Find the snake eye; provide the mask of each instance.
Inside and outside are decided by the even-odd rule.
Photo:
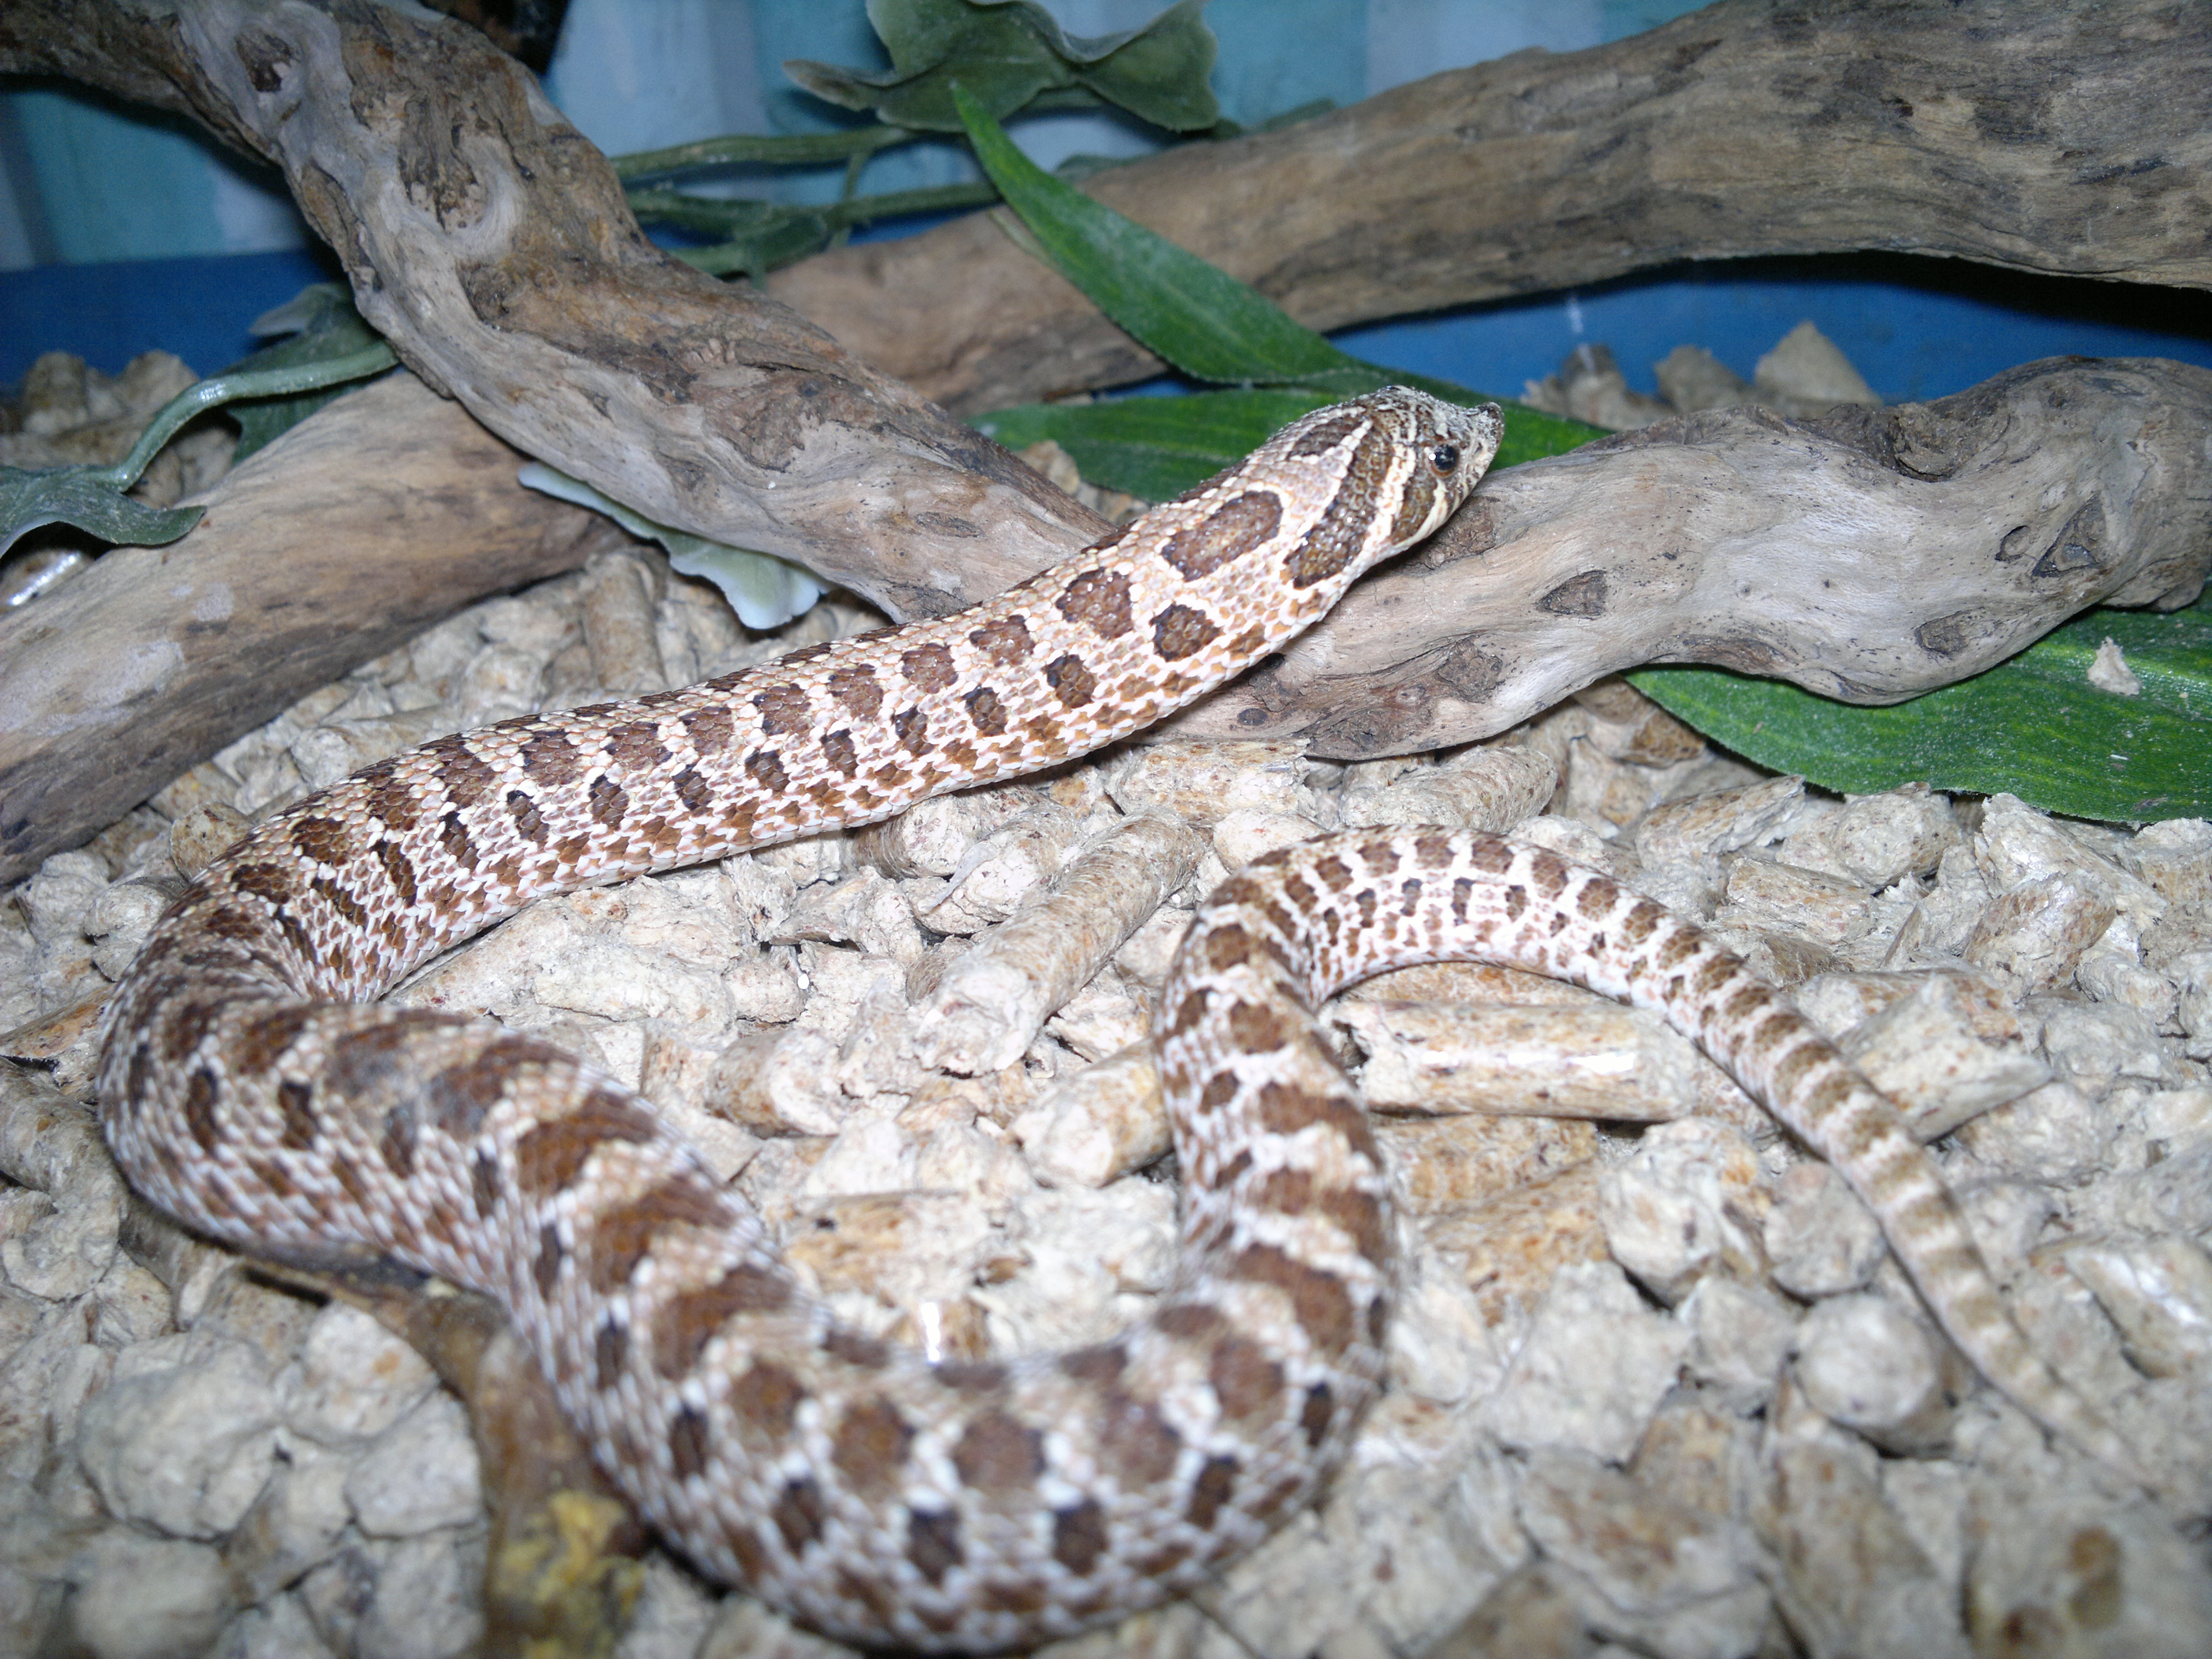
[[[1447,443],[1439,443],[1433,447],[1429,457],[1432,469],[1440,476],[1447,476],[1455,470],[1460,459],[1460,450],[1455,447]]]

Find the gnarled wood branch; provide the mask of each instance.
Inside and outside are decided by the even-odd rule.
[[[303,696],[486,594],[574,568],[597,547],[629,539],[599,515],[521,488],[514,480],[522,458],[452,404],[402,372],[333,403],[242,464],[214,488],[199,525],[168,547],[116,549],[52,593],[0,617],[0,884],[23,878],[49,853],[81,842],[197,763]]]
[[[1095,176],[1084,189],[1257,288],[1318,329],[1584,283],[1684,259],[1858,250],[1916,251],[2041,272],[2212,288],[2212,9],[2153,0],[1971,0],[1936,7],[1911,0],[1818,7],[1786,0],[1725,0],[1648,33],[1573,54],[1531,51],[1425,79],[1277,133],[1177,149]],[[980,410],[1141,378],[1162,367],[983,213],[905,240],[841,248],[776,274],[769,287],[866,360],[956,410]]]
[[[1357,759],[1465,742],[1507,728],[1605,673],[1655,660],[1706,663],[1784,679],[1854,703],[1891,703],[1988,669],[2090,604],[2178,607],[2197,597],[2212,565],[2212,371],[2163,360],[2058,359],[2026,365],[1949,398],[1796,422],[1747,408],[1677,417],[1498,475],[1429,544],[1368,578],[1315,633],[1182,717],[1188,735],[1305,736],[1317,754]]]
[[[774,301],[694,272],[644,240],[607,161],[557,114],[527,72],[465,24],[368,0],[0,0],[0,69],[54,71],[198,118],[222,137],[280,165],[307,219],[344,261],[359,308],[427,385],[455,397],[492,432],[656,520],[726,542],[791,556],[903,617],[956,608],[964,585],[1005,586],[1108,527],[993,444]]]

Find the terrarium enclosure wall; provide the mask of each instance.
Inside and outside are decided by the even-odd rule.
[[[0,510],[34,521],[59,467],[76,492],[0,561],[0,1650],[68,1655],[841,1654],[842,1649],[696,1571],[617,1500],[492,1304],[374,1274],[270,1273],[175,1225],[129,1191],[100,1139],[94,1078],[110,996],[163,912],[237,836],[354,773],[488,723],[675,689],[989,599],[1176,495],[1296,414],[1393,375],[1511,403],[1498,463],[1455,520],[1210,699],[1096,757],[719,862],[545,899],[422,969],[394,1000],[489,1018],[647,1097],[853,1332],[981,1369],[1015,1352],[1100,1346],[1173,1294],[1178,1196],[1153,1030],[1176,948],[1207,892],[1320,833],[1504,832],[1692,919],[1793,1001],[1889,1099],[1960,1207],[2027,1342],[2159,1474],[2154,1494],[2036,1424],[1954,1347],[1853,1189],[1680,1029],[1552,978],[1470,963],[1399,969],[1322,1010],[1391,1171],[1397,1290],[1383,1394],[1320,1500],[1199,1593],[1046,1650],[1058,1655],[1524,1655],[1580,1659],[2212,1652],[2212,19],[2172,5],[1223,0],[1176,9],[1218,56],[1117,77],[1085,40],[1152,22],[1156,0],[439,6],[349,0],[0,0]],[[926,70],[900,82],[876,32],[923,15],[1014,29],[1048,91],[975,112]],[[147,422],[230,365],[224,409],[156,445]],[[761,1527],[798,1550],[822,1534],[795,1483]],[[682,147],[729,133],[772,140],[704,169]]]

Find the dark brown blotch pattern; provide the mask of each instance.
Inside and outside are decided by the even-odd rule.
[[[1201,521],[1176,532],[1161,548],[1161,556],[1188,581],[1203,578],[1266,543],[1278,532],[1282,517],[1282,500],[1271,490],[1251,490],[1230,499]]]

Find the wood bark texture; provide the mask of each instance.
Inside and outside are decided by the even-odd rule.
[[[646,242],[605,159],[547,102],[530,74],[465,24],[374,0],[0,0],[0,70],[56,72],[198,118],[222,137],[280,166],[308,221],[344,261],[359,308],[427,385],[455,397],[491,431],[655,520],[717,539],[795,558],[902,617],[944,610],[963,580],[1003,586],[1108,527],[994,445],[774,301],[696,273]]]
[[[1958,257],[2032,271],[2212,288],[2212,8],[2161,0],[1978,0],[1809,5],[1802,0],[1726,0],[1647,33],[1574,54],[1532,51],[1429,78],[1274,134],[1180,149],[1093,177],[1085,190],[1233,273],[1316,329],[1565,287],[1691,258],[1878,249]],[[1162,366],[981,213],[908,240],[837,249],[776,274],[769,288],[870,362],[955,410],[972,412],[1142,378]]]
[[[26,877],[47,854],[82,842],[195,763],[295,701],[483,595],[578,566],[594,548],[629,539],[599,515],[521,488],[514,480],[523,457],[403,371],[331,404],[243,463],[210,491],[201,523],[168,547],[115,549],[66,585],[0,621],[0,884]]]
[[[1676,417],[1495,476],[1435,538],[1364,580],[1322,629],[1185,714],[1173,728],[1186,735],[1306,738],[1319,756],[1358,759],[1462,743],[1507,729],[1606,673],[1656,660],[1705,663],[1779,678],[1855,703],[1891,703],[1992,667],[2090,604],[2178,607],[2197,597],[2212,565],[2212,371],[2161,359],[2057,358],[2023,366],[1952,398],[1795,422],[1751,407]]]

